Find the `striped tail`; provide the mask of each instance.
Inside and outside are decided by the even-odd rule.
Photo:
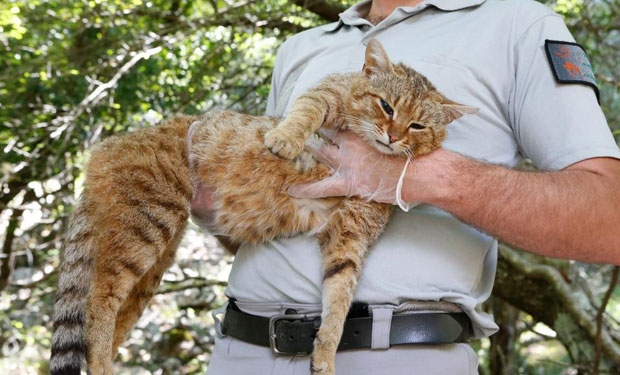
[[[87,297],[92,277],[93,262],[94,230],[84,209],[86,205],[83,200],[77,208],[70,222],[65,242],[64,257],[59,276],[53,320],[53,332],[50,365],[50,375],[80,375],[82,366],[85,362],[87,347],[85,338],[86,310]]]

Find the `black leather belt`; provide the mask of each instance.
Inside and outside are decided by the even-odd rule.
[[[276,355],[306,355],[312,353],[314,337],[320,325],[320,317],[310,317],[290,311],[286,314],[274,316],[270,318],[253,315],[243,312],[231,301],[228,306],[222,325],[222,333],[251,344],[270,347]],[[468,342],[472,335],[471,323],[466,313],[450,313],[435,312],[429,313],[398,314],[392,316],[389,345],[417,344],[442,344]],[[345,323],[342,337],[338,350],[342,350],[362,348],[371,348],[373,318],[366,311],[365,316],[350,313]]]

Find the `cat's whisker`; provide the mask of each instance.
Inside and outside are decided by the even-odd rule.
[[[358,117],[346,114],[342,114],[342,116],[341,117],[354,123],[356,125],[358,125],[364,122],[363,120]]]
[[[415,158],[415,155],[414,155],[412,150],[408,148],[405,148],[403,153],[407,159],[411,162],[413,162]]]
[[[342,114],[341,118],[342,117],[346,120],[350,120],[363,129],[360,130],[369,131],[373,133],[374,133],[373,129],[377,129],[376,123],[368,121],[358,117],[347,114]]]
[[[355,116],[353,116],[349,114],[344,113],[340,115],[342,116],[340,117],[342,117],[346,119],[360,120],[359,119],[359,118]]]

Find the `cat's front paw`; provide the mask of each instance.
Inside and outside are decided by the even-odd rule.
[[[311,375],[335,375],[335,356],[336,348],[324,341],[323,341],[317,336],[314,343],[314,347],[311,359]]]
[[[300,154],[303,150],[304,144],[303,140],[295,139],[281,129],[277,128],[274,128],[265,133],[264,141],[265,146],[274,154],[286,159],[292,160]]]
[[[335,375],[334,371],[324,364],[316,364],[312,361],[311,368],[311,375]]]
[[[328,365],[328,363],[326,362],[317,361],[313,358],[311,361],[311,375],[335,375],[334,369],[333,366]]]

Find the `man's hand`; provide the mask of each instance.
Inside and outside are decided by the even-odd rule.
[[[214,206],[214,192],[208,187],[201,183],[199,183],[195,188],[195,193],[191,203],[191,211],[192,219],[197,225],[213,234],[217,234],[217,228],[215,224],[216,214],[217,211]]]
[[[404,176],[411,170],[411,164],[407,159],[383,154],[356,135],[350,132],[341,132],[336,134],[332,140],[336,144],[311,148],[311,152],[318,160],[332,168],[334,172],[331,176],[316,182],[294,186],[289,191],[290,195],[297,198],[320,198],[334,196],[355,196],[370,200],[386,203],[397,204],[406,211],[412,206],[401,199],[401,194]]]
[[[404,159],[383,155],[353,135],[344,133],[335,138],[338,146],[316,149],[317,157],[335,170],[334,175],[319,182],[292,187],[289,194],[296,197],[357,196],[382,202],[396,203],[400,199],[405,202],[423,202],[439,207],[471,225],[517,247],[546,256],[574,259],[589,262],[620,264],[620,238],[617,234],[617,224],[620,220],[620,200],[617,193],[620,188],[620,160],[608,158],[593,158],[576,163],[560,171],[548,172],[526,172],[475,160],[448,150],[440,149],[415,160],[405,168]],[[397,193],[400,181],[402,190]]]
[[[215,205],[214,192],[207,186],[199,182],[195,189],[195,194],[191,202],[191,210],[192,220],[201,228],[206,230],[217,238],[221,245],[231,253],[235,255],[239,247],[239,244],[232,241],[229,236],[220,232],[217,227],[216,222],[216,215],[217,211]]]

